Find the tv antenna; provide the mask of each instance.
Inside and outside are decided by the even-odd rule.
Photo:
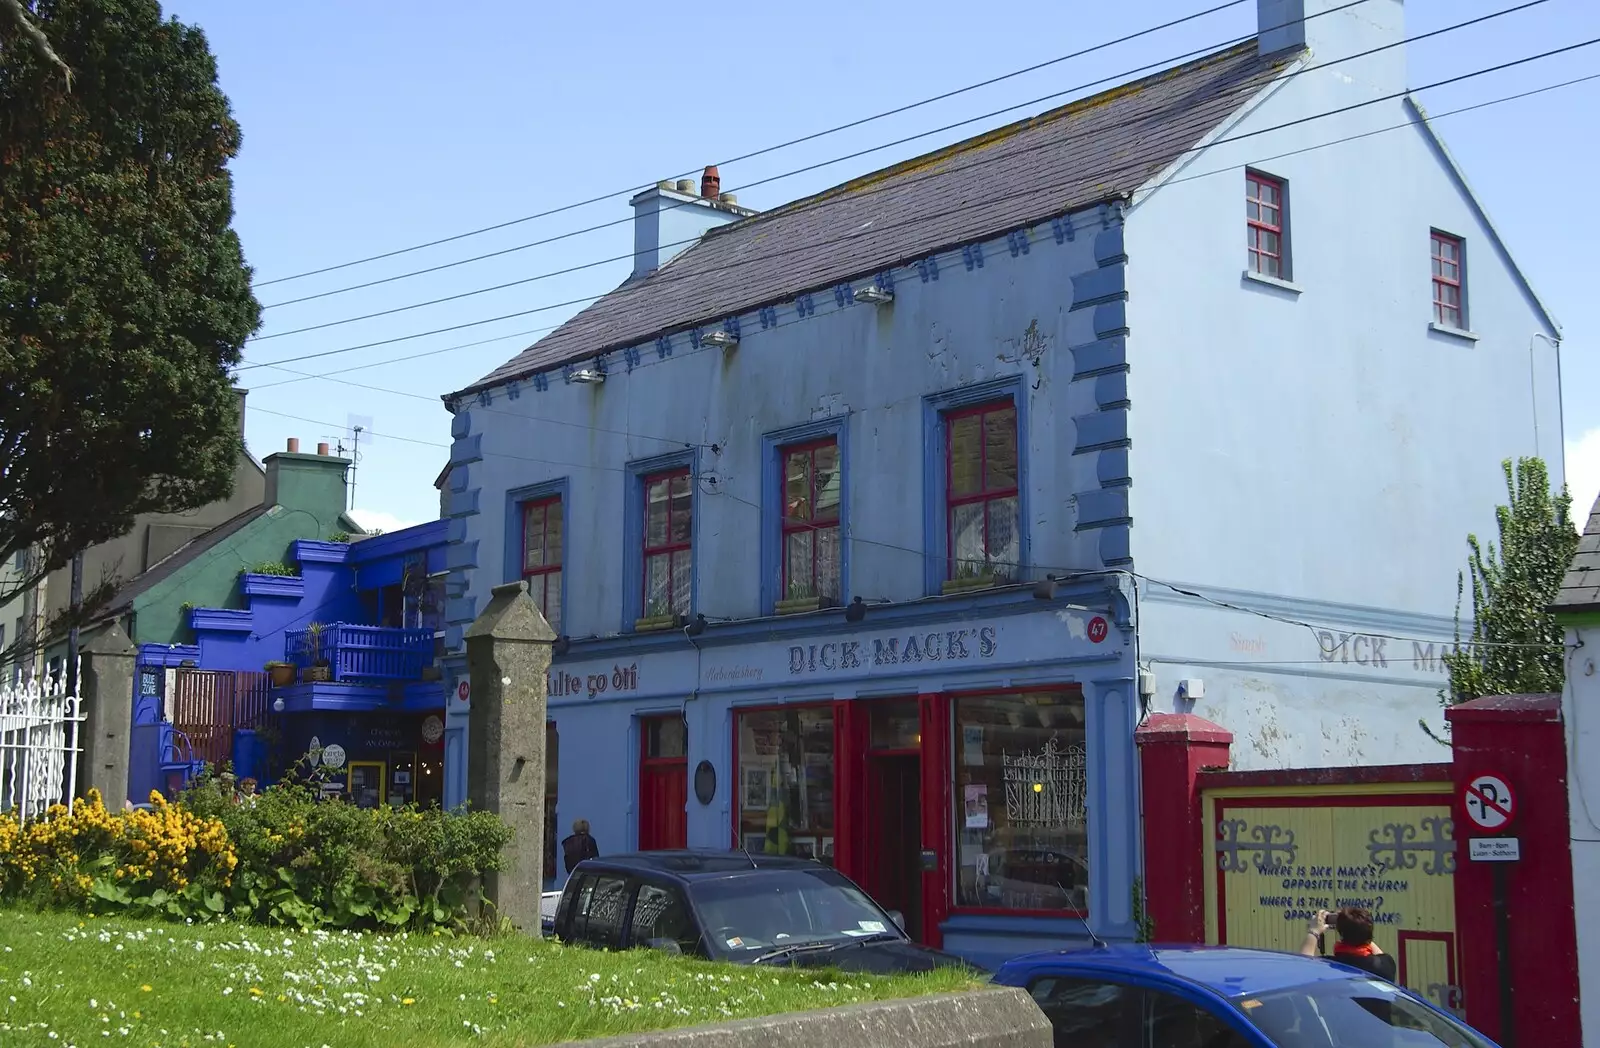
[[[348,510],[355,509],[356,472],[362,460],[361,447],[362,437],[365,432],[369,445],[371,441],[372,418],[352,415],[347,416],[348,432],[338,438],[336,446],[338,455],[349,454],[351,459],[348,486]],[[350,438],[350,444],[346,444],[346,436]]]

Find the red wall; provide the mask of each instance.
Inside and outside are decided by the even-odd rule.
[[[1457,841],[1456,902],[1464,1002],[1469,1023],[1503,1044],[1511,1044],[1501,1024],[1501,979],[1516,988],[1512,999],[1516,1044],[1555,1048],[1581,1045],[1573,887],[1568,818],[1567,758],[1559,695],[1485,697],[1445,711],[1452,728],[1455,836]],[[1512,821],[1505,829],[1490,831],[1476,829],[1467,816],[1462,796],[1468,783],[1483,773],[1496,775],[1509,782],[1516,799]],[[1509,879],[1510,965],[1503,973],[1497,956],[1493,872],[1496,865],[1505,865]],[[1512,863],[1472,862],[1468,857],[1470,837],[1517,837],[1522,859]]]
[[[1200,773],[1207,768],[1227,768],[1233,734],[1193,714],[1158,713],[1150,715],[1136,731],[1140,760],[1144,839],[1144,882],[1147,911],[1154,925],[1154,938],[1163,943],[1205,943],[1206,935],[1203,862],[1212,854],[1206,839],[1199,784]]]

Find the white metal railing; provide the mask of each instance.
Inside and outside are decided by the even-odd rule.
[[[43,815],[53,803],[68,803],[76,793],[78,756],[80,752],[80,726],[85,719],[81,697],[68,693],[64,672],[53,678],[48,676],[14,683],[0,681],[0,811],[18,811],[24,820]]]

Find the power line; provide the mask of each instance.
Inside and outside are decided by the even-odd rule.
[[[835,245],[866,235],[880,235],[885,231],[914,225],[1038,192],[1037,186],[1009,196],[989,197],[960,206],[894,223],[875,225],[869,230],[857,230],[823,243],[782,249],[726,265],[707,268],[692,274],[664,274],[656,279],[658,290],[678,281],[741,268],[751,263]],[[271,361],[257,361],[240,364],[239,371],[323,358],[469,328],[588,302],[601,297],[601,293],[483,319],[341,348]],[[1408,96],[1413,91],[1405,90],[1235,135],[1222,137],[1191,148],[1178,155],[1200,152],[1213,146],[1238,141]],[[1600,43],[1599,37],[1431,83],[1415,90],[1425,91],[1537,61]],[[614,347],[606,346],[582,357],[598,355]],[[1051,142],[1051,148],[1059,148],[1060,142]]]
[[[1244,3],[1249,0],[1228,0],[1215,6],[1096,45],[878,113],[718,162],[717,166],[734,164],[861,126],[989,86],[1193,21]],[[634,185],[598,196],[458,234],[333,265],[258,282],[256,286],[261,287],[305,278],[417,251],[525,223],[649,188],[653,183]],[[675,177],[686,178],[696,173],[692,170]]]
[[[1092,577],[1121,576],[1160,586],[1173,592],[1224,609],[1310,630],[1314,634],[1332,628],[1329,624],[1318,624],[1211,597],[1197,590],[1122,568],[1087,569],[1035,564],[1032,570],[1061,575],[1060,582]],[[484,451],[484,456],[624,474],[631,472],[624,467],[570,463],[502,452]],[[842,536],[849,541],[905,553],[927,559],[938,556],[930,551],[861,537],[846,526]],[[1437,642],[1437,637],[1413,636],[1365,631],[1364,636],[1387,640]],[[447,450],[449,445],[390,434],[373,433],[374,436]],[[321,426],[335,425],[326,421],[265,409],[256,409],[273,415]],[[1470,642],[1478,647],[1508,647],[1545,649],[1547,645],[1506,642]],[[761,512],[760,504],[722,490],[718,495]],[[1319,649],[1328,650],[1318,638]]]
[[[495,292],[632,259],[635,254],[629,252],[560,268],[497,284],[363,314],[300,327],[255,337],[250,341],[259,342],[346,325]],[[1404,46],[1543,4],[1550,0],[1527,0],[1521,4],[1414,37],[1391,43],[1315,66],[1304,67],[1284,75],[1283,80],[1394,48]],[[1122,73],[1086,85],[1082,85],[941,128],[873,147],[848,156],[775,176],[763,181],[773,181],[847,159],[867,154],[1017,109],[1025,108],[1111,80],[1120,80],[1130,74]],[[1017,153],[1003,153],[981,158],[967,166],[929,172],[927,178],[946,178],[951,172],[1014,158]],[[630,215],[587,228],[555,236],[528,246],[545,244],[611,226],[633,222]],[[831,196],[807,203],[803,202],[785,209],[785,217],[804,213],[833,203]],[[921,179],[909,179],[901,182],[887,183],[877,190],[865,190],[863,196],[916,184]],[[685,247],[697,243],[702,237],[696,235],[661,247]],[[403,278],[395,277],[368,282],[360,287],[369,287]],[[1171,64],[1171,60],[1140,68],[1165,67]],[[1051,147],[1059,147],[1062,142],[1052,142]],[[1213,50],[1209,48],[1196,53],[1205,53]],[[326,297],[318,294],[307,298]],[[448,267],[433,267],[433,271]]]
[[[275,363],[259,365],[299,376],[277,382],[253,385],[253,391],[312,380],[331,380],[336,376],[390,365],[478,346],[511,338],[546,333],[560,326],[554,326],[525,330],[474,342],[437,348],[405,357],[384,359],[320,374],[301,372]],[[1256,159],[1249,162],[1173,178],[1163,184],[1168,186],[1234,172],[1249,166],[1256,166],[1334,146],[1412,127],[1409,121],[1334,139]],[[1600,74],[1591,74],[1429,115],[1431,122],[1599,79]],[[433,402],[438,400],[437,396],[356,383],[345,383],[369,390]],[[490,413],[502,413],[536,421],[526,414],[479,408]],[[643,361],[634,367],[633,372],[665,361]],[[788,327],[796,320],[779,320],[775,327]]]
[[[1156,69],[1161,69],[1250,40],[1255,34],[1247,34],[1180,54],[992,111],[780,173],[740,186],[741,192],[817,170],[1040,104]],[[518,245],[398,274],[269,304],[264,309],[294,305],[433,273],[554,243],[632,222],[632,216],[625,216]],[[1264,29],[1268,32],[1359,5],[1367,0],[1348,0],[1343,5]],[[631,253],[589,264],[598,265],[633,258]],[[694,202],[673,202],[664,211],[696,206]],[[696,237],[661,246],[674,247],[695,243]],[[1088,52],[1079,52],[1056,61],[1062,61]]]

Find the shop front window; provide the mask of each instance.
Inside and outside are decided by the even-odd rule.
[[[1080,691],[959,697],[955,700],[957,885],[957,904],[964,907],[1032,911],[1086,912],[1088,907],[1087,760],[1084,701]]]
[[[835,821],[834,792],[835,739],[832,707],[744,711],[737,713],[736,734],[738,765],[737,784],[739,846],[750,852],[817,858],[833,854]]]

